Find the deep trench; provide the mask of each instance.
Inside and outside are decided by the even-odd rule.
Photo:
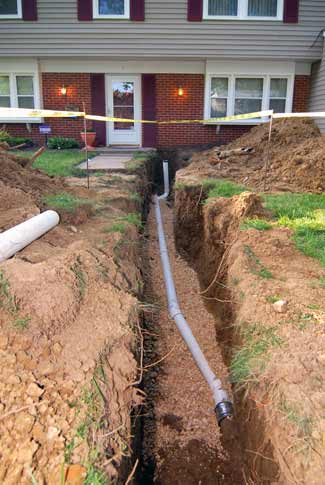
[[[146,485],[153,484],[164,485],[199,484],[203,485],[236,484],[240,485],[246,483],[243,473],[243,463],[240,437],[236,421],[223,423],[221,437],[222,451],[212,450],[205,447],[204,443],[194,439],[189,442],[185,449],[176,444],[167,448],[158,450],[156,445],[157,423],[156,406],[160,393],[160,381],[165,372],[164,362],[154,366],[144,373],[142,388],[146,395],[146,402],[142,410],[141,421],[137,431],[137,446],[139,462],[135,479],[136,484]],[[157,327],[160,318],[159,311],[155,306],[158,295],[154,294],[152,267],[150,263],[150,247],[152,235],[152,230],[156,231],[155,222],[148,214],[154,208],[149,203],[144,212],[146,222],[142,259],[143,263],[144,295],[145,306],[142,313],[143,317],[142,325],[144,330],[144,366],[150,365],[162,357],[159,347],[159,334]],[[162,192],[162,182],[161,157],[157,157],[153,164],[153,169],[150,174],[153,192]],[[215,327],[215,339],[221,347],[230,344],[226,340],[224,335],[218,334]],[[170,162],[170,181],[172,187],[177,169],[173,158]],[[169,426],[177,426],[177,420],[183,417],[171,415]],[[212,313],[213,318],[219,318],[216,308],[210,306],[207,310]],[[155,271],[161,272],[160,260],[154,261]],[[173,209],[173,199],[171,196],[168,202],[171,212]],[[202,386],[206,385],[201,377]],[[149,231],[149,225],[154,226]],[[162,466],[161,462],[169,464]],[[225,356],[222,347],[223,359]],[[203,430],[206,424],[202,423]]]

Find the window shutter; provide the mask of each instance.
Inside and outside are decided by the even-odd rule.
[[[130,19],[134,21],[144,21],[145,19],[145,0],[130,0]]]
[[[188,0],[188,21],[202,21],[203,15],[203,0]]]
[[[299,19],[299,0],[284,0],[284,22],[287,23],[298,23]]]
[[[91,21],[93,18],[93,4],[92,0],[78,0],[78,20],[81,21]]]
[[[105,86],[105,74],[91,74],[91,97],[92,113],[95,115],[106,116]],[[100,145],[106,145],[106,123],[99,121],[93,121],[93,128],[96,133],[96,143]]]
[[[156,120],[156,76],[153,74],[142,74],[142,90],[143,110],[142,115],[145,120]],[[157,141],[157,124],[143,124],[143,146],[152,148],[156,147]]]
[[[22,16],[23,20],[28,21],[36,21],[37,19],[37,0],[22,0]]]

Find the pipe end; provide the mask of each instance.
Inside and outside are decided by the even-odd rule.
[[[222,421],[226,418],[229,418],[233,417],[234,413],[233,406],[231,402],[229,401],[222,401],[216,405],[215,410],[217,418],[218,424],[220,426]]]

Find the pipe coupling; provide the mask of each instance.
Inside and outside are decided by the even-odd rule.
[[[233,406],[231,402],[229,401],[221,401],[216,405],[215,410],[217,418],[218,423],[219,427],[221,423],[225,418],[229,418],[233,417],[234,413]]]

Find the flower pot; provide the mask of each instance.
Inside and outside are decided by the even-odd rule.
[[[96,140],[96,133],[94,132],[90,132],[90,131],[88,132],[81,132],[81,137],[83,141],[87,146],[87,149],[91,149],[94,148],[95,138]]]

